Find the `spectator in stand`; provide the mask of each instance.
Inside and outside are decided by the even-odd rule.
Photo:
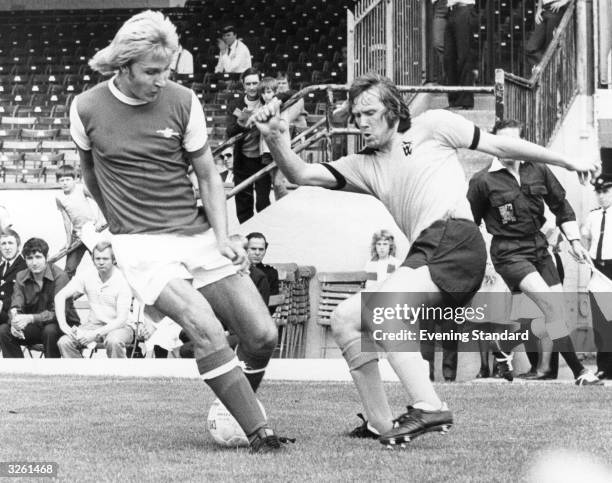
[[[279,277],[278,272],[273,266],[262,263],[266,254],[268,246],[268,242],[263,234],[258,232],[251,232],[246,237],[247,242],[246,249],[247,255],[250,263],[250,267],[258,269],[265,274],[269,287],[269,295],[279,295]],[[276,306],[269,306],[270,314],[274,313]]]
[[[262,106],[261,99],[259,95],[258,88],[261,79],[259,71],[253,68],[249,68],[242,74],[241,78],[246,94],[228,105],[227,129],[226,131],[229,138],[241,133],[247,133],[243,139],[235,143],[234,150],[234,180],[237,185],[265,167],[260,152],[260,136],[258,130],[253,130],[247,125],[249,118],[255,110]],[[248,188],[236,194],[235,199],[237,216],[240,224],[249,219],[254,215],[254,205],[257,212],[261,211],[270,205],[271,176],[267,174],[258,180]]]
[[[221,155],[221,159],[223,163],[224,170],[220,173],[223,181],[227,185],[234,185],[234,155],[234,151],[232,147],[228,147],[223,150]]]
[[[96,230],[100,230],[104,225],[100,212],[86,187],[76,181],[76,169],[70,165],[63,165],[58,168],[56,176],[62,190],[56,197],[56,204],[63,218],[67,241],[66,250],[75,242],[81,239],[82,230],[86,224],[90,223],[94,224]],[[87,248],[83,243],[66,255],[65,271],[69,278],[73,277]]]
[[[17,273],[27,268],[26,263],[23,257],[20,253],[20,236],[13,230],[7,227],[4,231],[0,232],[0,252],[2,259],[0,266],[0,324],[4,324],[9,322],[9,310],[11,302],[15,280]]]
[[[434,51],[436,58],[435,63],[443,68],[444,58],[445,33],[448,15],[448,11],[447,0],[431,0],[433,5],[432,37],[432,42]],[[444,77],[442,72],[442,79],[434,79],[435,82],[440,82]]]
[[[193,75],[194,71],[193,60],[193,56],[190,51],[186,49],[181,45],[179,43],[179,50],[175,54],[172,60],[171,65],[171,73],[173,78],[184,75]]]
[[[365,269],[367,276],[365,288],[369,288],[387,279],[390,274],[394,272],[400,264],[399,260],[395,258],[396,248],[393,234],[389,231],[384,229],[374,233],[372,237],[371,248],[371,258],[366,264]]]
[[[44,354],[46,358],[60,358],[58,341],[62,333],[55,316],[54,296],[70,282],[67,274],[58,267],[47,262],[49,246],[44,240],[37,238],[31,238],[23,245],[23,255],[26,261],[27,269],[20,271],[16,277],[9,314],[10,324],[0,324],[0,346],[4,358],[24,358],[20,345],[42,344],[44,348]],[[80,321],[71,300],[66,305],[66,317],[68,325],[78,325]]]
[[[474,70],[476,66],[474,53],[472,49],[473,36],[477,32],[478,24],[478,19],[474,0],[448,0],[448,17],[445,30],[444,41],[444,67],[447,86],[472,86],[474,82]],[[448,93],[449,107],[460,109],[471,109],[474,105],[473,93],[469,92]]]
[[[561,21],[567,5],[571,0],[538,0],[535,15],[535,27],[528,40],[525,47],[528,61],[534,70],[542,59],[547,48],[554,36],[555,30]]]
[[[264,77],[258,87],[258,92],[262,104],[267,104],[271,101],[276,98],[278,89],[278,82],[275,78],[269,77]],[[262,163],[266,165],[273,161],[269,149],[263,138],[260,137],[260,152],[262,159]]]
[[[104,240],[94,247],[92,257],[97,273],[77,274],[55,297],[56,316],[60,328],[64,334],[57,343],[63,358],[81,358],[83,349],[96,347],[97,343],[104,343],[108,358],[126,358],[126,345],[134,341],[134,330],[128,325],[128,321],[132,292],[121,271],[115,267],[115,259],[110,242]],[[85,294],[90,304],[90,309],[87,322],[78,328],[69,326],[65,316],[66,299]]]
[[[215,69],[215,73],[224,73],[240,75],[252,66],[251,61],[251,55],[247,46],[237,38],[235,27],[230,24],[222,28],[222,38],[218,40],[219,52],[219,57],[217,65]]]

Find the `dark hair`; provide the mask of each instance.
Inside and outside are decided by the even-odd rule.
[[[250,75],[257,75],[260,81],[261,79],[261,75],[259,70],[255,68],[252,67],[247,69],[240,75],[240,79],[243,83],[246,77]]]
[[[0,238],[5,237],[11,237],[15,238],[18,247],[19,247],[21,242],[20,237],[17,232],[10,228],[7,228],[1,232],[0,233]]]
[[[246,236],[247,242],[254,238],[259,239],[263,239],[265,244],[265,248],[267,249],[268,245],[268,243],[265,236],[262,233],[258,232],[251,232]]]
[[[232,25],[226,25],[222,27],[221,32],[222,34],[229,33],[231,32],[236,33],[236,30],[234,26]]]
[[[40,252],[46,259],[48,255],[49,247],[46,241],[42,239],[38,238],[31,238],[24,243],[22,251],[22,255],[25,257],[31,256],[37,252]]]
[[[507,119],[505,120],[500,120],[496,122],[492,129],[492,134],[497,134],[500,130],[507,129],[515,128],[519,129],[519,134],[521,138],[524,137],[524,127],[522,123],[516,120],[512,119]]]
[[[390,126],[399,121],[398,132],[404,132],[411,128],[411,119],[408,105],[394,83],[389,79],[383,76],[373,73],[368,73],[354,80],[349,89],[349,94],[348,98],[349,106],[349,112],[351,112],[357,97],[366,91],[375,88],[377,89],[381,103],[385,106],[386,110],[384,116]],[[353,117],[351,113],[351,121]]]
[[[60,178],[65,177],[71,177],[76,180],[76,169],[71,165],[64,164],[57,169],[56,174],[56,179],[59,181]]]

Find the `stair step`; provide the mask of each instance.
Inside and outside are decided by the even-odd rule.
[[[495,107],[495,97],[491,94],[474,94],[474,109],[479,110],[489,110],[493,111]],[[437,93],[431,93],[429,103],[429,109],[445,108],[449,105],[448,101],[447,94]]]

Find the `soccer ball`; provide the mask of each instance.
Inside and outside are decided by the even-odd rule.
[[[225,447],[241,447],[248,446],[248,439],[236,420],[222,403],[217,398],[213,403],[209,411],[207,418],[207,427],[209,432],[216,443]],[[258,399],[258,403],[265,417],[266,415],[264,408]]]

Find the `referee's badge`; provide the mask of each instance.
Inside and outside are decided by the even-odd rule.
[[[402,143],[402,147],[404,155],[407,156],[411,154],[412,154],[412,142],[410,141],[403,141]]]
[[[513,204],[511,203],[507,203],[498,207],[502,223],[503,224],[507,224],[512,222],[516,222],[517,220],[514,213]]]

